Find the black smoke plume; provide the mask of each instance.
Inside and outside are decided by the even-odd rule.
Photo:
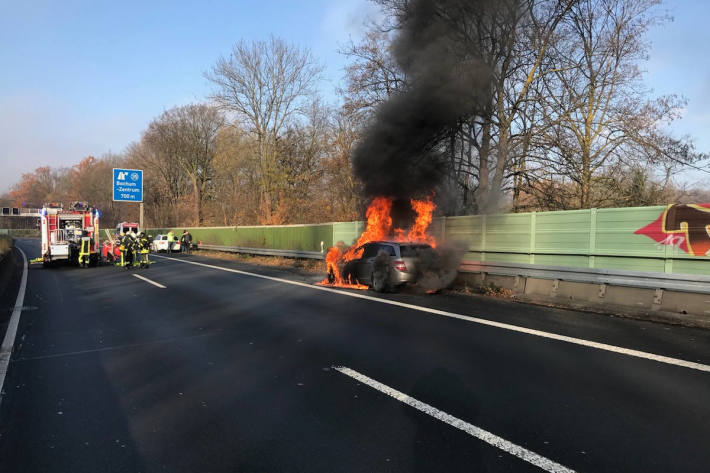
[[[465,251],[463,247],[449,245],[435,248],[423,247],[415,250],[416,260],[416,269],[415,282],[410,286],[409,290],[416,293],[432,293],[448,288],[454,282]],[[372,281],[373,287],[382,292],[388,292],[396,289],[392,284],[394,271],[390,254],[381,250],[373,261],[373,268]]]
[[[398,33],[393,44],[392,52],[406,79],[406,86],[379,107],[353,154],[354,172],[364,184],[364,190],[369,197],[383,195],[398,198],[421,197],[432,192],[447,173],[447,162],[440,145],[450,131],[455,128],[460,119],[477,115],[490,98],[490,70],[476,50],[471,50],[471,37],[478,34],[475,18],[482,18],[476,11],[494,8],[496,1],[456,0],[411,0],[407,2],[388,2],[397,4]]]
[[[433,250],[421,250],[418,255],[419,261],[416,289],[428,292],[437,292],[451,286],[458,274],[458,269],[465,253],[464,248],[455,245],[453,246],[440,246]]]

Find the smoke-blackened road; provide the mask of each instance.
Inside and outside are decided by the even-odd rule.
[[[0,471],[26,472],[371,471],[537,471],[564,468],[580,471],[707,471],[710,452],[705,446],[710,435],[710,373],[487,324],[488,320],[710,365],[710,332],[463,297],[387,296],[395,305],[221,269],[240,270],[309,283],[283,271],[194,257],[158,260],[150,270],[137,273],[164,288],[133,276],[133,272],[107,267],[83,270],[71,268],[30,269],[23,314],[0,408]],[[403,305],[412,304],[482,319],[460,319]],[[30,256],[37,252],[34,243],[21,243]]]

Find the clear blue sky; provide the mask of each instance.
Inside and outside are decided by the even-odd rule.
[[[210,88],[202,74],[239,39],[265,39],[271,34],[310,48],[326,68],[321,91],[335,101],[334,90],[342,78],[345,61],[336,51],[349,37],[360,38],[366,17],[377,15],[377,8],[365,0],[329,0],[289,1],[263,0],[181,2],[177,1],[31,1],[0,0],[0,192],[6,191],[22,173],[41,165],[64,166],[74,164],[87,155],[100,156],[108,151],[121,152],[132,141],[136,141],[150,120],[170,107],[203,100]],[[658,93],[682,93],[691,100],[684,119],[673,127],[677,134],[692,134],[700,148],[710,151],[710,61],[705,51],[710,43],[710,28],[705,24],[710,16],[710,2],[677,0],[666,5],[676,21],[653,31],[653,44],[646,82]],[[683,179],[700,183],[701,173],[686,173]]]

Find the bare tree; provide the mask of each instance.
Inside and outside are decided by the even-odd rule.
[[[164,152],[147,143],[145,137],[140,141],[129,144],[125,152],[126,159],[123,165],[130,168],[144,169],[144,192],[145,214],[146,221],[161,227],[177,225],[182,222],[190,220],[188,213],[184,211],[181,199],[190,193],[190,182],[181,167],[176,165],[166,157]]]
[[[203,104],[193,104],[168,110],[150,123],[143,137],[146,144],[163,166],[175,166],[182,170],[189,179],[192,185],[195,220],[197,224],[203,224],[203,204],[207,187],[214,175],[213,164],[215,153],[215,144],[217,133],[225,123],[224,117],[215,107]]]
[[[674,119],[685,101],[675,95],[651,99],[641,83],[642,74],[638,64],[647,57],[648,45],[645,35],[651,26],[666,19],[655,11],[660,0],[579,0],[565,17],[554,47],[552,72],[544,77],[544,92],[539,101],[546,126],[542,137],[540,161],[548,168],[574,182],[576,201],[570,204],[580,209],[603,204],[603,193],[595,194],[594,186],[620,166],[633,167],[655,164],[692,161],[699,156],[677,153],[684,143],[667,135],[661,127]]]
[[[228,126],[220,130],[217,139],[217,151],[215,161],[215,177],[213,185],[214,193],[218,197],[211,202],[215,214],[219,216],[218,222],[223,225],[235,225],[256,224],[259,220],[259,158],[257,150],[258,146],[254,137],[237,127]]]
[[[376,0],[390,16],[383,30],[396,32],[407,22],[411,12],[427,4],[432,19],[445,25],[445,37],[452,49],[459,50],[460,64],[477,55],[490,67],[490,100],[472,116],[464,116],[432,146],[448,156],[449,188],[458,188],[456,202],[447,204],[447,210],[455,213],[499,210],[512,199],[514,209],[524,209],[532,193],[548,193],[539,197],[557,208],[575,208],[606,204],[620,187],[613,177],[619,170],[639,169],[637,185],[646,172],[654,183],[659,179],[665,184],[673,173],[707,157],[697,152],[689,138],[673,138],[667,131],[667,124],[676,118],[685,100],[675,95],[655,98],[643,87],[640,63],[646,59],[648,48],[646,33],[653,25],[667,19],[656,9],[661,0],[509,0],[472,2],[465,0],[442,0],[430,3],[417,0]],[[382,81],[377,79],[369,88],[370,96],[377,98]]]
[[[280,198],[276,213],[279,222],[302,223],[309,221],[317,221],[323,217],[323,213],[319,211],[321,207],[316,190],[318,183],[323,179],[323,163],[326,153],[329,115],[331,111],[317,100],[311,104],[306,113],[304,123],[291,126],[279,139],[277,145],[277,155],[278,167],[282,174],[281,183],[278,188]]]
[[[313,93],[315,84],[319,80],[322,67],[316,63],[309,50],[292,46],[280,39],[272,37],[268,41],[238,42],[228,57],[220,57],[206,76],[215,87],[211,98],[223,109],[233,113],[238,123],[257,138],[260,172],[259,197],[262,221],[266,223],[271,222],[273,212],[277,205],[279,180],[280,176],[278,171],[276,141],[283,131],[303,114],[309,97]]]
[[[525,157],[529,151],[536,111],[533,105],[541,76],[547,72],[546,65],[549,61],[549,49],[556,30],[576,0],[495,0],[476,2],[464,0],[445,0],[433,3],[432,12],[445,31],[441,38],[449,45],[447,49],[454,51],[460,65],[479,60],[487,66],[488,79],[485,90],[476,90],[481,84],[470,84],[472,94],[480,94],[488,97],[474,115],[460,117],[456,125],[440,136],[437,147],[448,156],[450,183],[459,188],[459,203],[453,205],[463,211],[493,211],[500,207],[503,194],[509,190],[512,179],[514,188],[519,187],[526,168]],[[419,8],[425,3],[406,0],[375,0],[392,16],[387,26],[396,30],[406,21],[411,10]]]
[[[332,115],[327,147],[328,155],[324,164],[325,172],[323,183],[325,187],[325,201],[324,206],[329,211],[329,220],[356,220],[362,217],[365,203],[362,194],[361,185],[354,175],[351,160],[352,151],[358,138],[361,125],[359,114],[351,112],[342,107],[338,112]]]
[[[503,195],[509,190],[512,181],[514,199],[526,171],[526,157],[533,143],[531,139],[536,122],[535,100],[541,78],[548,72],[545,66],[549,59],[549,51],[555,32],[576,0],[504,0],[496,3],[496,8],[472,9],[467,14],[450,20],[462,43],[469,49],[479,51],[490,68],[491,79],[490,102],[478,116],[462,119],[450,137],[449,147],[454,175],[462,188],[464,208],[472,206],[467,194],[473,190],[476,210],[487,212],[499,209]]]
[[[346,68],[346,87],[338,92],[344,97],[344,108],[346,113],[367,114],[372,113],[373,109],[404,87],[405,81],[403,73],[392,57],[391,50],[391,33],[383,30],[379,25],[372,25],[363,40],[357,44],[352,41],[338,51],[352,61]]]

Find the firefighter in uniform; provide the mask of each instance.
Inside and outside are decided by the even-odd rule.
[[[148,268],[151,263],[148,256],[150,249],[150,242],[148,238],[144,232],[140,232],[140,233],[136,242],[137,244],[138,251],[140,254],[139,260],[139,264],[141,268]]]
[[[120,246],[119,248],[120,252],[120,261],[116,263],[119,266],[129,268],[132,263],[133,259],[133,240],[128,232],[126,232],[121,236],[119,240]]]
[[[128,269],[135,264],[136,258],[135,246],[136,240],[130,233],[125,232],[121,238],[121,261],[117,262],[118,266],[122,266]]]
[[[137,267],[141,266],[140,257],[140,246],[139,237],[135,230],[131,230],[130,234],[132,242],[132,266]]]

